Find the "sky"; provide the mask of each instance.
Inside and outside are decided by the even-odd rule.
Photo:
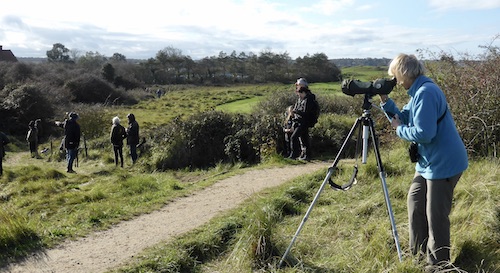
[[[241,52],[258,54],[262,52],[287,53],[292,59],[324,52],[330,59],[345,58],[394,58],[398,53],[417,54],[417,50],[433,53],[443,52],[456,56],[467,54],[475,56],[485,53],[484,46],[500,46],[500,0],[301,0],[134,0],[83,0],[3,0],[0,4],[0,45],[10,50],[18,57],[46,57],[46,52],[59,42],[79,56],[91,51],[109,57],[118,52],[128,59],[153,59],[159,51],[171,46],[195,60],[224,53]]]

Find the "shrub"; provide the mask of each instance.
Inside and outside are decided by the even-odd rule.
[[[3,121],[9,127],[9,131],[18,136],[26,133],[28,122],[39,118],[42,119],[50,118],[53,116],[54,112],[52,105],[44,94],[40,90],[40,89],[33,85],[22,85],[20,86],[14,86],[11,88],[4,88],[0,94],[1,103],[0,104],[0,115],[5,118]]]
[[[115,104],[119,102],[124,103],[131,103],[129,98],[125,94],[118,91],[113,88],[110,84],[99,78],[93,75],[85,74],[73,80],[68,81],[65,86],[72,94],[74,97],[73,102],[84,103],[92,103]]]
[[[153,165],[155,169],[163,170],[168,169],[176,169],[188,167],[192,168],[209,167],[228,159],[225,152],[224,139],[239,131],[233,124],[232,116],[223,112],[213,111],[196,114],[184,120],[177,118],[164,127],[158,128],[152,130],[153,135],[152,142],[156,145],[153,149]]]
[[[441,51],[438,61],[428,62],[427,66],[430,74],[446,95],[452,113],[460,133],[470,154],[474,156],[498,156],[500,141],[500,99],[500,56],[499,49],[495,47],[487,47],[484,55],[474,58],[464,54],[461,60],[457,61],[451,56]]]

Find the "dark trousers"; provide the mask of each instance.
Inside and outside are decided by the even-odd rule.
[[[137,148],[135,144],[131,144],[130,146],[129,144],[130,150],[130,154],[132,161],[132,163],[135,163],[138,157],[137,152]]]
[[[74,148],[72,149],[67,149],[67,170],[69,171],[73,171],[73,163],[77,156],[78,150],[78,148]]]
[[[37,155],[38,151],[37,153],[37,146],[38,146],[36,141],[31,141],[30,140],[29,145],[30,152],[32,156]]]
[[[414,255],[419,254],[427,254],[428,263],[434,265],[443,262],[450,262],[450,226],[449,215],[451,211],[453,192],[456,185],[461,176],[461,174],[446,179],[428,180],[424,178],[417,172],[409,189],[407,201],[408,203],[409,233],[410,247]]]
[[[114,162],[117,167],[119,162],[122,168],[123,166],[123,146],[115,145],[113,145],[114,157]]]
[[[310,156],[310,152],[309,145],[310,147],[309,132],[309,128],[306,126],[301,125],[296,128],[295,129],[291,136],[291,148],[292,152],[291,155],[294,159],[295,158],[301,155],[301,151],[305,156],[309,157]]]

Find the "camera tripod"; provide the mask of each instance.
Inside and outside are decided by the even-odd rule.
[[[340,149],[332,165],[328,169],[326,176],[308,209],[304,217],[284,254],[279,263],[280,268],[289,253],[293,244],[296,240],[311,212],[327,183],[335,190],[342,190],[344,191],[350,189],[352,185],[357,183],[356,178],[358,169],[356,165],[353,174],[350,180],[347,184],[341,185],[336,184],[331,180],[331,176],[335,171],[342,155],[355,131],[359,128],[358,135],[358,144],[355,150],[358,150],[359,143],[362,139],[363,143],[362,158],[362,163],[366,165],[366,160],[368,152],[368,141],[370,134],[371,136],[375,152],[376,160],[384,194],[385,201],[392,228],[392,233],[395,243],[398,255],[399,261],[402,262],[402,253],[400,247],[399,240],[391,204],[389,197],[386,181],[386,175],[382,163],[379,150],[379,146],[375,132],[374,123],[371,117],[371,112],[370,110],[372,106],[370,94],[365,94],[363,106],[363,112],[362,116],[358,118],[349,132]]]

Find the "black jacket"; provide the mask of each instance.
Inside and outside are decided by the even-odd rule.
[[[79,147],[79,144],[81,135],[80,126],[75,119],[70,119],[65,121],[64,126],[65,133],[65,137],[64,141],[66,150],[67,149],[74,149]]]
[[[114,124],[111,129],[110,138],[112,144],[119,147],[123,146],[123,138],[124,140],[127,136],[127,134],[124,127],[120,124]]]
[[[294,121],[298,123],[300,127],[301,126],[305,126],[308,127],[310,123],[311,123],[314,116],[313,110],[314,110],[312,105],[314,102],[315,98],[316,98],[314,94],[309,91],[308,91],[304,99],[298,98],[297,102],[295,103],[294,108],[295,117]]]

